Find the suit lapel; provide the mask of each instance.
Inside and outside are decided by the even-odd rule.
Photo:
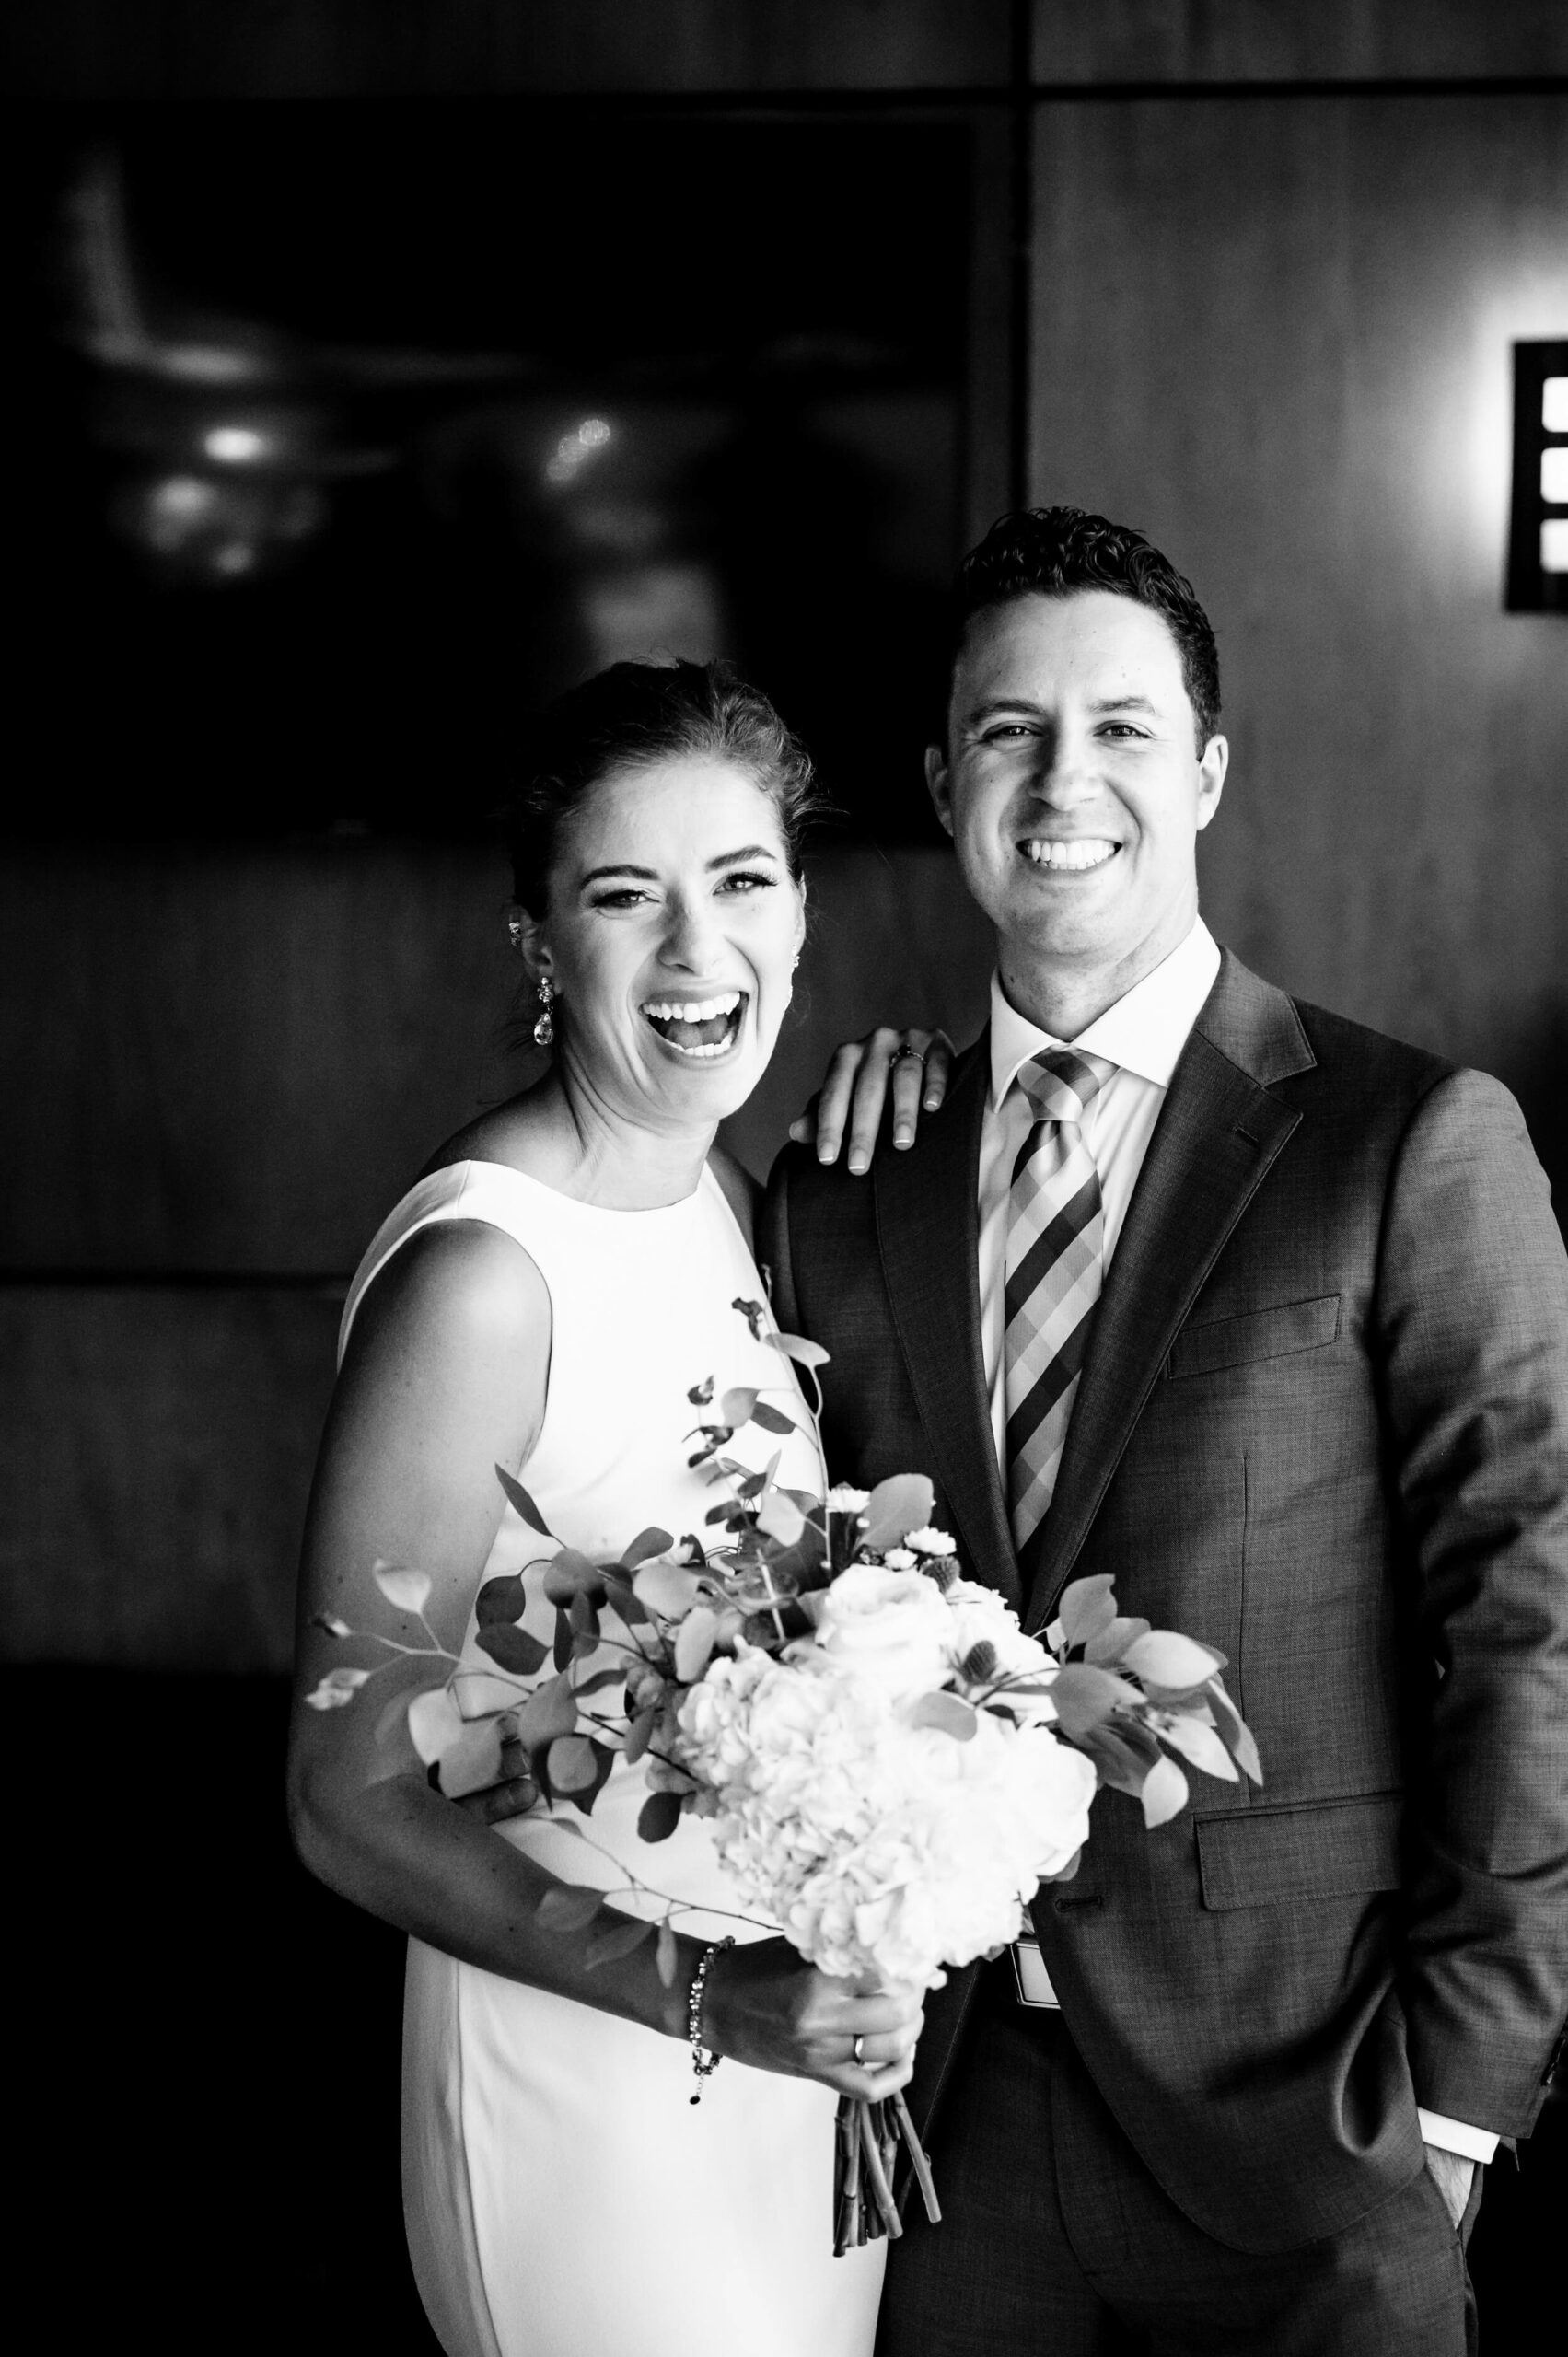
[[[1310,1067],[1315,1061],[1291,1001],[1225,955],[1220,975],[1172,1077],[1105,1284],[1050,1511],[1025,1550],[1018,1569],[1028,1603],[1025,1626],[1037,1631],[1049,1620],[1172,1342],[1226,1240],[1302,1117],[1270,1095],[1268,1084]]]
[[[930,1469],[948,1501],[970,1573],[999,1588],[1017,1608],[1023,1601],[993,1434],[982,1359],[978,1274],[977,1169],[989,1074],[989,1032],[960,1061],[942,1112],[928,1120],[917,1147],[909,1154],[879,1152],[874,1167],[878,1241],[892,1314],[933,1460]]]

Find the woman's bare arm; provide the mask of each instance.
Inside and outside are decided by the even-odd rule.
[[[356,1321],[328,1421],[309,1509],[301,1573],[299,1654],[302,1693],[347,1658],[370,1667],[381,1650],[331,1638],[315,1624],[321,1612],[364,1627],[373,1599],[386,1633],[415,1645],[427,1642],[413,1620],[401,1625],[370,1578],[377,1558],[418,1566],[433,1582],[426,1616],[443,1643],[456,1653],[504,1506],[494,1467],[524,1468],[542,1417],[549,1359],[550,1304],[541,1276],[519,1248],[494,1229],[459,1222],[412,1237],[369,1289]],[[571,1997],[679,2038],[686,2034],[685,1999],[703,1943],[683,1936],[673,1986],[659,1980],[651,1939],[623,1957],[587,1968],[585,1954],[596,1934],[625,1919],[608,1907],[569,1935],[540,1928],[537,1906],[557,1878],[431,1788],[394,1703],[422,1681],[418,1664],[384,1672],[346,1708],[321,1713],[296,1702],[290,1736],[289,1805],[294,1840],[305,1864],[337,1891],[401,1929],[485,1969]],[[852,2094],[888,2094],[909,2074],[887,2061],[918,2024],[918,2005],[907,1997],[861,1996],[803,1966],[781,1940],[726,1956],[710,1976],[703,2022],[710,2044],[761,2066],[820,2078]],[[857,2031],[880,2067],[856,2070],[845,2058]]]

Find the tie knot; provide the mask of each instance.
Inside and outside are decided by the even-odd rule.
[[[1117,1067],[1108,1059],[1071,1049],[1046,1051],[1024,1065],[1017,1074],[1018,1084],[1028,1097],[1036,1120],[1079,1124],[1091,1102]]]

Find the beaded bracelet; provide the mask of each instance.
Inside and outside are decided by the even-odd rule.
[[[701,2038],[701,2023],[703,1998],[707,1976],[715,1957],[735,1945],[733,1936],[727,1936],[706,1946],[694,1975],[688,1996],[688,2035],[692,2053],[694,2073],[698,2082],[697,2091],[689,2099],[693,2107],[701,2102],[703,2083],[714,2073],[722,2058],[711,2050],[704,2053]]]

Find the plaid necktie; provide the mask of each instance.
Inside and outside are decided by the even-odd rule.
[[[1017,1075],[1036,1117],[1014,1166],[1010,1192],[1005,1295],[1005,1444],[1010,1510],[1016,1543],[1022,1550],[1050,1505],[1102,1281],[1104,1226],[1099,1180],[1080,1127],[1090,1102],[1116,1068],[1107,1059],[1059,1049],[1036,1056]]]

